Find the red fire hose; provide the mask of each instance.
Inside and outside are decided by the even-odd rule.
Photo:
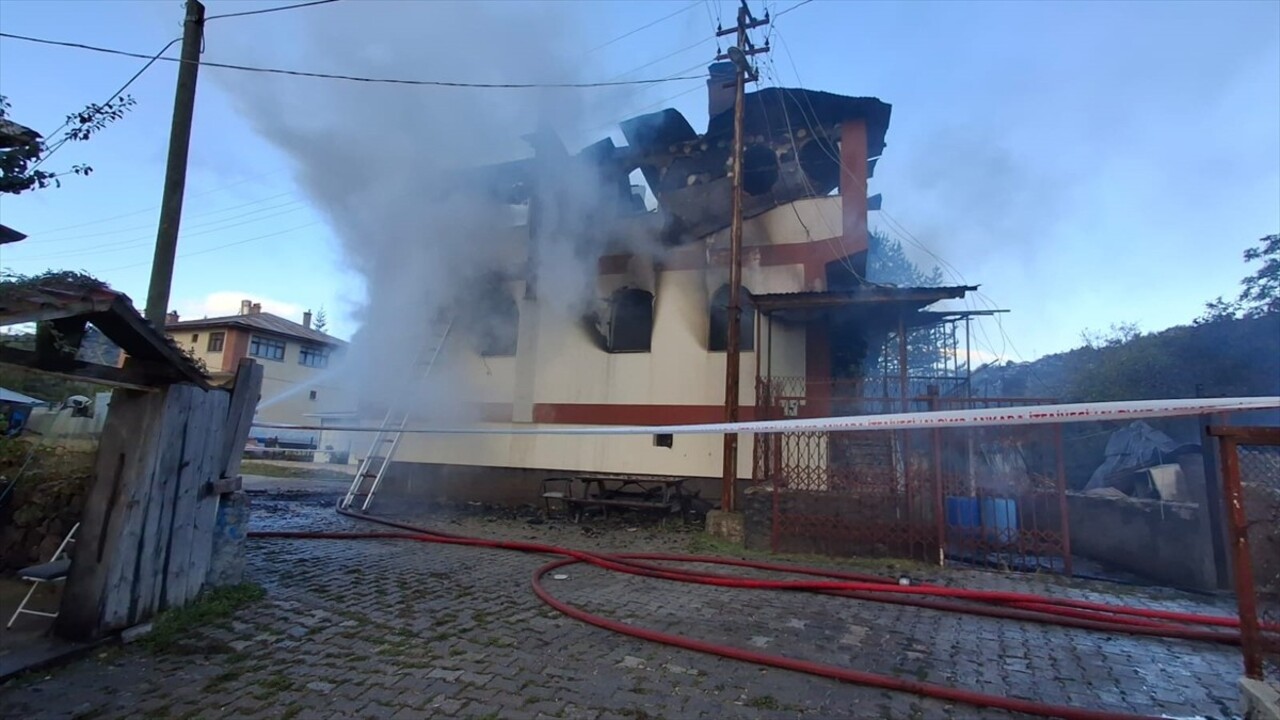
[[[665,580],[735,588],[804,591],[1000,618],[1054,624],[1092,630],[1239,644],[1238,620],[1232,618],[1136,608],[1022,593],[984,591],[925,585],[901,586],[894,580],[865,574],[719,557],[654,554],[600,554],[538,543],[464,537],[340,509],[344,515],[406,530],[410,532],[251,532],[249,537],[316,539],[400,539],[562,556],[534,571],[531,587],[539,599],[569,617],[624,635],[694,651],[874,687],[911,693],[941,700],[1067,720],[1124,720],[1145,716],[1046,704],[904,679],[727,646],[632,626],[584,611],[552,596],[542,584],[542,577],[556,569],[580,562],[615,571]],[[814,577],[823,580],[764,580],[673,568],[653,562],[711,564]],[[1237,631],[1212,630],[1204,626],[1231,628]]]

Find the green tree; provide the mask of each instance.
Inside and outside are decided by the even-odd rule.
[[[901,242],[877,231],[871,231],[868,236],[868,256],[866,272],[867,280],[873,283],[903,286],[940,286],[944,280],[941,268],[935,265],[927,272],[908,257]]]
[[[313,323],[314,329],[322,333],[327,331],[327,315],[324,307],[322,305],[315,315]]]
[[[1280,313],[1280,234],[1271,234],[1260,239],[1257,247],[1248,248],[1242,253],[1246,263],[1260,262],[1262,266],[1241,281],[1241,290],[1236,300],[1227,300],[1220,296],[1206,304],[1205,311],[1195,322],[1201,324],[1240,317],[1253,318]]]
[[[901,242],[878,231],[871,231],[868,236],[868,255],[866,271],[866,278],[870,283],[903,287],[934,287],[943,285],[943,274],[941,268],[936,265],[926,271],[908,257]],[[945,324],[914,329],[908,333],[908,358],[909,374],[923,376],[936,375],[946,364],[952,340],[950,333],[953,329]],[[896,354],[891,352],[890,364],[896,364]]]
[[[131,96],[121,95],[104,104],[90,104],[80,111],[67,116],[58,136],[47,142],[39,133],[9,119],[10,102],[0,94],[0,193],[17,194],[34,189],[60,186],[62,176],[69,174],[87,176],[93,172],[93,168],[84,164],[72,165],[67,171],[57,172],[40,169],[43,162],[66,143],[86,141],[109,124],[120,119],[136,103]]]

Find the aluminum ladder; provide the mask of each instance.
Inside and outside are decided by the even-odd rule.
[[[411,413],[411,403],[401,400],[390,406],[372,440],[369,450],[361,463],[348,491],[339,504],[342,509],[349,509],[357,500],[361,500],[360,510],[367,510],[392,461],[404,434],[404,430]],[[452,326],[452,319],[443,324],[442,331],[427,338],[414,364],[419,384],[429,376],[444,346]]]

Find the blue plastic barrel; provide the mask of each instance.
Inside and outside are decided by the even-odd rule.
[[[1015,499],[1005,498],[986,497],[981,499],[981,523],[985,534],[988,539],[997,542],[1011,542],[1016,539],[1018,528],[1018,513]]]
[[[969,528],[976,528],[981,525],[980,508],[977,498],[949,496],[946,500],[946,512],[947,524],[952,527]]]

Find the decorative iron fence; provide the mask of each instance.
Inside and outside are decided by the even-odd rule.
[[[769,548],[776,552],[899,556],[937,562],[950,559],[993,566],[1071,573],[1060,432],[1054,426],[1019,426],[1002,428],[840,432],[798,432],[755,436],[754,485],[743,502],[750,522],[769,527]],[[757,412],[761,418],[805,417],[814,414],[856,414],[1011,406],[1039,402],[1002,398],[946,398],[935,395],[907,398],[865,397],[865,383],[772,377],[757,384]]]

